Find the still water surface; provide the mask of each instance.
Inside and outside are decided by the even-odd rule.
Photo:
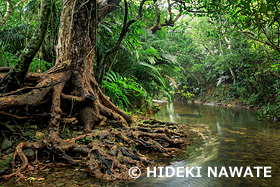
[[[258,121],[256,112],[244,109],[228,108],[224,108],[220,106],[193,104],[175,102],[162,104],[163,109],[154,116],[157,120],[168,121],[187,124],[206,124],[212,134],[208,141],[198,145],[192,144],[188,150],[190,157],[182,161],[172,163],[172,167],[202,167],[201,172],[202,177],[196,178],[189,177],[177,178],[176,177],[166,178],[141,177],[134,183],[128,186],[153,186],[157,187],[172,186],[208,187],[213,186],[280,186],[280,124],[270,122]],[[264,166],[272,166],[272,178],[258,177],[235,178],[229,177],[230,178],[222,177],[218,178],[214,177],[207,177],[207,167],[220,167],[224,166],[226,167],[233,166],[243,167]],[[252,174],[256,175],[255,170]]]

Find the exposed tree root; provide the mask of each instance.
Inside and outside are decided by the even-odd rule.
[[[8,178],[15,176],[22,178],[22,172],[26,170],[31,162],[26,156],[23,151],[31,147],[36,153],[35,163],[43,163],[42,157],[36,155],[44,150],[48,152],[49,156],[53,163],[59,162],[88,167],[89,173],[95,177],[107,180],[126,180],[133,179],[128,175],[129,168],[135,166],[142,168],[155,164],[147,155],[156,152],[166,155],[174,154],[182,148],[186,148],[186,134],[182,131],[181,126],[176,124],[159,122],[154,120],[142,123],[132,123],[132,118],[112,103],[101,91],[93,79],[89,79],[82,75],[77,83],[70,79],[70,73],[67,71],[63,71],[55,74],[47,74],[43,80],[32,90],[21,95],[12,95],[0,97],[0,109],[8,109],[14,107],[31,106],[35,107],[46,97],[51,96],[51,107],[49,124],[47,137],[38,142],[22,142],[16,147],[14,157],[14,164],[18,169],[11,174],[4,176]],[[60,123],[66,122],[64,117],[62,120],[62,101],[71,104],[79,114],[79,121],[83,123],[84,127],[84,134],[65,140],[60,137]],[[71,118],[72,111],[67,115]],[[48,94],[51,90],[53,94]],[[72,82],[73,86],[68,85]]]
[[[29,119],[33,117],[34,116],[19,116],[11,114],[6,112],[1,112],[0,110],[0,115],[2,115],[14,118],[19,119]]]
[[[62,81],[67,81],[68,78],[69,80],[69,73],[67,74],[66,72],[62,72],[54,75],[50,75],[43,79],[40,83],[36,85],[36,89],[33,89],[29,92],[25,94],[19,95],[8,95],[6,94],[0,95],[0,108],[1,110],[10,108],[14,107],[27,106],[33,106],[37,105],[41,102],[43,98],[50,90],[52,86],[57,84],[61,82]]]
[[[93,130],[89,133],[75,137],[69,140],[65,140],[53,135],[39,142],[21,142],[16,148],[14,158],[19,157],[21,161],[21,165],[17,171],[9,175],[4,176],[7,178],[14,176],[21,176],[21,172],[25,170],[30,163],[24,154],[23,150],[27,148],[31,148],[35,150],[41,150],[43,149],[50,150],[59,157],[60,161],[75,165],[87,166],[91,175],[106,180],[128,180],[133,179],[127,174],[130,167],[136,166],[142,168],[156,164],[144,155],[150,153],[156,152],[168,154],[175,154],[173,153],[185,147],[185,142],[186,134],[182,132],[175,132],[169,129],[174,127],[173,125],[164,129],[156,127],[145,126],[145,128],[139,128],[139,126],[134,124],[133,126],[126,129],[118,128],[109,128],[110,124],[108,124],[107,128],[103,130]],[[74,157],[78,154],[83,155],[81,158],[77,159]]]

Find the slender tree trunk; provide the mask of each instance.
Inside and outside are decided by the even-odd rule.
[[[34,57],[40,48],[45,37],[47,30],[49,21],[49,17],[51,12],[51,7],[52,1],[50,0],[42,0],[41,3],[41,8],[42,6],[41,12],[39,18],[39,23],[35,32],[28,44],[25,48],[21,54],[15,67],[3,78],[2,79],[0,83],[0,92],[8,92],[16,89],[20,87],[20,86],[23,82],[26,75],[28,71],[28,69]]]
[[[7,9],[5,14],[2,20],[1,21],[0,26],[0,30],[3,25],[4,25],[12,11],[11,3],[9,1],[5,2],[7,3]]]
[[[22,0],[16,4],[14,5],[16,6],[12,7],[11,2],[10,0],[5,1],[7,2],[7,9],[5,14],[2,20],[1,19],[0,27],[0,31],[1,29],[8,19],[10,15],[13,11],[15,9],[21,4],[27,0]]]

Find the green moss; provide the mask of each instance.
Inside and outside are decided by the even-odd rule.
[[[10,163],[12,160],[13,156],[12,152],[11,154],[7,155],[5,159],[0,161],[0,172],[8,170],[10,167]]]

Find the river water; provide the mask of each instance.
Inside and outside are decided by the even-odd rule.
[[[211,137],[203,143],[191,145],[188,150],[189,158],[178,162],[173,162],[171,166],[175,168],[179,166],[182,167],[201,167],[201,177],[169,177],[171,178],[148,177],[142,176],[129,186],[158,186],[162,187],[167,186],[188,186],[192,187],[229,186],[280,186],[280,124],[262,121],[258,121],[256,112],[249,110],[237,108],[226,108],[219,106],[183,103],[179,102],[161,104],[163,109],[154,116],[157,120],[168,121],[193,125],[200,124],[205,124],[210,131]],[[218,167],[218,171],[223,166],[227,168],[230,166],[244,167],[251,166],[253,173],[254,177],[246,176],[248,177],[208,177],[208,167]],[[271,172],[272,178],[267,178],[263,177],[262,169],[259,177],[256,176],[256,170],[253,170],[253,166],[268,166],[272,167]]]

